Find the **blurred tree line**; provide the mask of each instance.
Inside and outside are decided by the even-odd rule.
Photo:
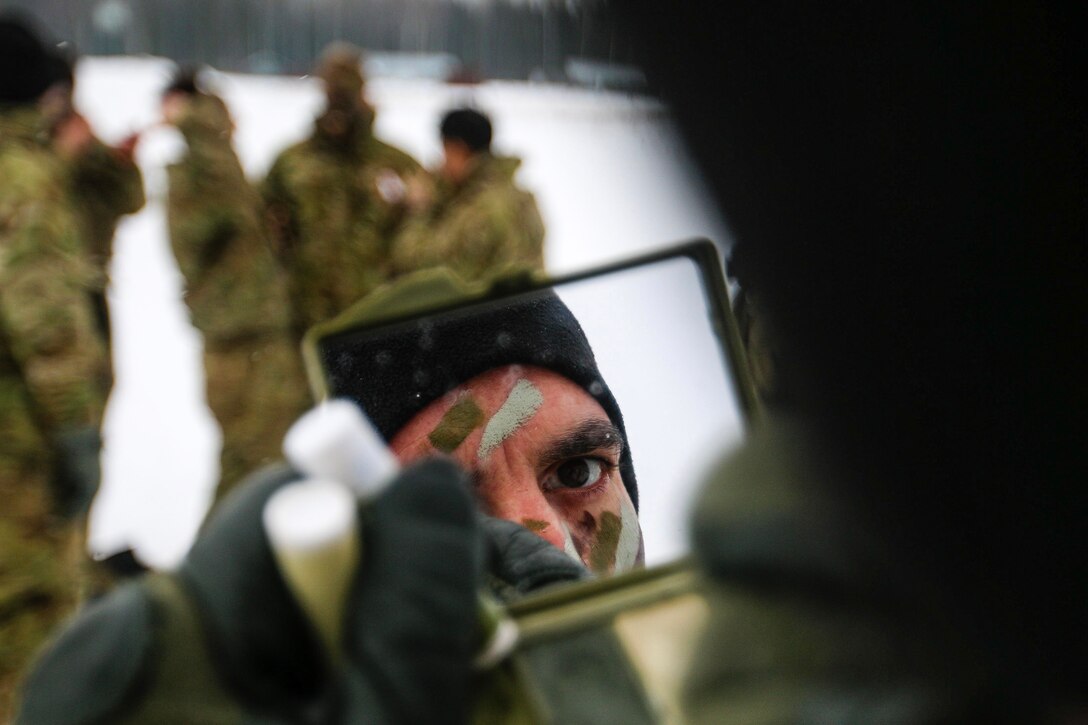
[[[205,0],[0,0],[0,7],[21,7],[39,18],[58,39],[71,41],[80,54],[153,54],[183,62],[204,63],[224,70],[300,74],[308,71],[320,49],[333,40],[350,41],[374,53],[426,54],[444,58],[456,75],[480,78],[570,80],[570,59],[584,59],[605,65],[630,63],[634,50],[614,24],[606,0]]]

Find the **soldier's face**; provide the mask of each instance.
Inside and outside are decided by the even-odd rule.
[[[468,146],[463,141],[443,139],[443,163],[441,169],[442,175],[450,182],[456,184],[461,182],[468,176],[471,166],[473,155]]]
[[[542,368],[512,365],[485,372],[430,404],[400,430],[390,445],[404,464],[435,454],[448,454],[470,472],[479,505],[487,514],[519,523],[599,573],[623,572],[642,562],[642,535],[637,516],[618,469],[623,439],[602,408],[587,392],[566,378]]]

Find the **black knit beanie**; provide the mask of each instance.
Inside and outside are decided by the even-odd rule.
[[[513,364],[533,365],[554,371],[584,388],[602,407],[623,436],[624,446],[620,461],[621,477],[637,510],[638,504],[637,485],[621,410],[598,370],[593,351],[578,321],[552,290],[542,290],[515,299],[371,329],[326,334],[318,342],[319,356],[330,393],[336,397],[346,397],[358,403],[387,441],[427,405],[471,378],[492,369]]]
[[[26,19],[16,14],[6,13],[0,17],[0,104],[20,105],[34,103],[52,83],[54,59]]]

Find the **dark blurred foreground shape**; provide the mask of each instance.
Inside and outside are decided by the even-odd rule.
[[[1084,8],[1052,4],[919,4],[669,3],[642,1],[624,5],[652,83],[662,88],[739,244],[747,279],[791,354],[779,361],[791,390],[795,426],[770,425],[738,460],[720,471],[704,497],[694,535],[706,567],[716,579],[714,616],[688,687],[700,721],[747,713],[756,721],[888,721],[1071,722],[1086,715],[1084,530],[1088,530],[1085,480],[1085,201]],[[758,532],[744,512],[760,512],[767,527]]]

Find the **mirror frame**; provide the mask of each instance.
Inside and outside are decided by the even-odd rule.
[[[731,307],[722,261],[716,246],[706,238],[697,238],[655,251],[576,272],[556,276],[527,274],[498,279],[476,294],[469,294],[453,303],[422,307],[406,312],[395,312],[388,315],[373,317],[364,323],[343,327],[334,321],[317,325],[308,331],[303,342],[303,355],[314,398],[319,401],[330,397],[329,383],[321,362],[323,346],[342,337],[399,325],[422,317],[466,310],[478,305],[491,305],[505,299],[677,258],[687,258],[693,262],[697,270],[706,296],[707,312],[724,364],[728,366],[729,379],[739,402],[744,423],[749,429],[760,421],[761,407],[749,374],[745,351]]]

